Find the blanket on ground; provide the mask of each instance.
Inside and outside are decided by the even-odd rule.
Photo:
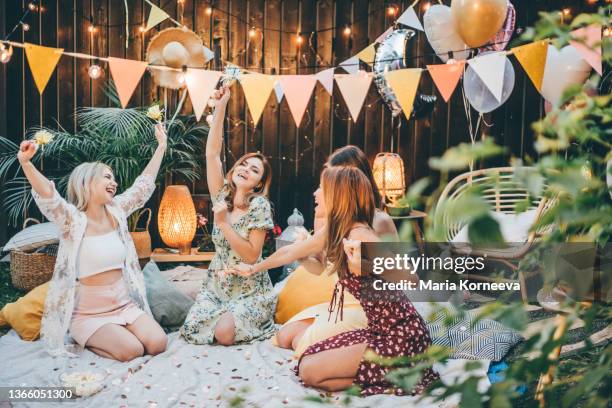
[[[53,358],[45,352],[41,342],[23,341],[12,331],[0,338],[0,353],[3,357],[3,367],[0,371],[0,386],[60,386],[59,376],[64,372],[104,371],[108,373],[103,390],[87,398],[79,398],[74,407],[172,407],[176,406],[195,407],[225,407],[238,397],[246,400],[245,406],[262,407],[322,407],[319,403],[304,401],[307,396],[322,396],[322,392],[302,386],[291,370],[295,363],[291,356],[292,352],[272,346],[269,341],[229,347],[192,345],[187,343],[176,333],[169,334],[168,351],[154,357],[146,356],[124,363],[102,358],[86,350],[77,358]],[[431,400],[418,401],[418,397],[400,397],[388,395],[379,395],[366,398],[353,398],[350,407],[362,407],[393,408],[398,406],[407,407],[446,407],[455,406],[457,400],[434,404]],[[451,383],[465,371],[461,367],[464,361],[452,360],[447,366],[434,367],[440,372],[443,381]],[[341,392],[331,396],[335,406],[345,397]],[[486,372],[488,364],[485,363],[482,371],[483,385],[486,389]],[[45,407],[64,407],[65,403],[45,404]],[[18,405],[40,407],[39,403],[31,402]]]

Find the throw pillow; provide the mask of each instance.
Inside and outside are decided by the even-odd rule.
[[[156,321],[163,327],[170,331],[178,329],[184,322],[188,312],[195,301],[181,292],[172,285],[167,280],[161,273],[155,262],[150,261],[143,270],[148,300],[151,311]]]
[[[2,325],[2,320],[13,328],[23,340],[30,341],[36,340],[39,336],[41,323],[47,291],[50,283],[48,282],[33,289],[15,302],[6,304],[0,312],[2,316],[0,319],[0,325]]]
[[[3,248],[3,251],[9,251],[18,250],[26,252],[31,251],[44,246],[58,243],[59,241],[60,232],[57,226],[50,222],[36,224],[28,227],[19,232],[12,237]]]

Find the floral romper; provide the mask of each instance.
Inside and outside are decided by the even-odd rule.
[[[403,292],[378,291],[372,290],[374,280],[379,278],[371,275],[358,277],[351,275],[336,284],[333,297],[330,304],[330,317],[335,305],[340,285],[339,313],[342,317],[343,299],[345,287],[360,302],[368,320],[368,327],[339,334],[330,338],[314,344],[307,348],[300,359],[323,351],[365,343],[368,349],[383,357],[413,356],[425,352],[431,343],[430,335],[425,323]],[[404,390],[393,386],[384,376],[394,368],[382,366],[362,359],[353,384],[361,386],[361,396],[389,393],[400,395],[407,394]],[[419,394],[438,378],[437,373],[429,369],[424,372],[421,380],[409,394],[414,395]],[[299,371],[299,362],[295,369],[296,375]]]
[[[201,289],[180,330],[183,337],[189,342],[195,344],[212,344],[214,340],[214,331],[218,320],[224,313],[229,312],[233,315],[235,324],[235,342],[249,342],[270,337],[275,330],[273,317],[275,300],[272,294],[272,285],[267,272],[263,271],[250,277],[244,277],[219,273],[223,270],[236,265],[243,261],[231,247],[215,223],[212,233],[212,237],[216,251],[204,278]],[[248,210],[232,227],[238,234],[247,240],[251,230],[256,229],[268,230],[274,227],[269,201],[265,197],[257,196],[251,200]],[[227,193],[225,186],[213,201],[218,202],[224,200]]]

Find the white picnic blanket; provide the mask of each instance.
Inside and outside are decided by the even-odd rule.
[[[241,397],[246,400],[243,406],[254,407],[321,407],[321,404],[305,401],[304,397],[324,395],[318,391],[302,386],[291,369],[296,363],[291,357],[291,351],[272,346],[269,341],[229,347],[215,346],[199,346],[188,344],[175,333],[169,335],[168,351],[154,357],[147,356],[125,363],[102,358],[86,350],[77,358],[53,358],[44,351],[40,341],[32,342],[23,341],[12,331],[0,338],[0,354],[2,361],[0,372],[0,386],[60,386],[59,376],[64,372],[100,370],[108,373],[103,391],[87,398],[79,398],[76,403],[67,403],[72,407],[172,407],[176,406],[193,407],[227,407],[234,398]],[[353,398],[350,406],[386,408],[405,407],[447,407],[456,406],[457,401],[446,401],[441,404],[433,404],[431,400],[418,401],[418,397],[400,397],[388,395],[379,395],[365,398]],[[452,382],[464,371],[459,368],[463,362],[455,359],[449,366],[437,368],[445,382]],[[340,406],[345,394],[339,393],[331,395],[333,406]],[[19,403],[19,407],[41,407],[40,403]],[[46,404],[45,406],[67,407],[66,403]],[[486,367],[482,373],[486,379]]]

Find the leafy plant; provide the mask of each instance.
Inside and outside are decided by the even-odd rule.
[[[71,133],[62,128],[57,130],[49,128],[45,129],[53,135],[53,140],[42,149],[33,159],[36,166],[44,169],[44,173],[54,182],[61,194],[65,193],[70,172],[82,162],[99,161],[110,166],[119,185],[117,190],[122,191],[129,187],[144,168],[152,156],[157,144],[154,137],[154,122],[146,116],[146,109],[137,108],[125,109],[110,107],[93,107],[80,109],[77,115],[79,130],[75,133]],[[168,126],[168,145],[157,180],[161,181],[171,175],[179,176],[188,180],[194,180],[199,177],[202,166],[202,150],[203,140],[208,132],[207,126],[197,124],[192,116],[179,117]],[[23,175],[16,159],[18,145],[6,138],[0,137],[0,177],[5,183],[3,204],[11,224],[17,226],[26,210],[32,207],[32,202],[29,184]],[[30,138],[39,128],[28,129],[26,137]],[[134,214],[130,221],[133,228],[138,214]]]

